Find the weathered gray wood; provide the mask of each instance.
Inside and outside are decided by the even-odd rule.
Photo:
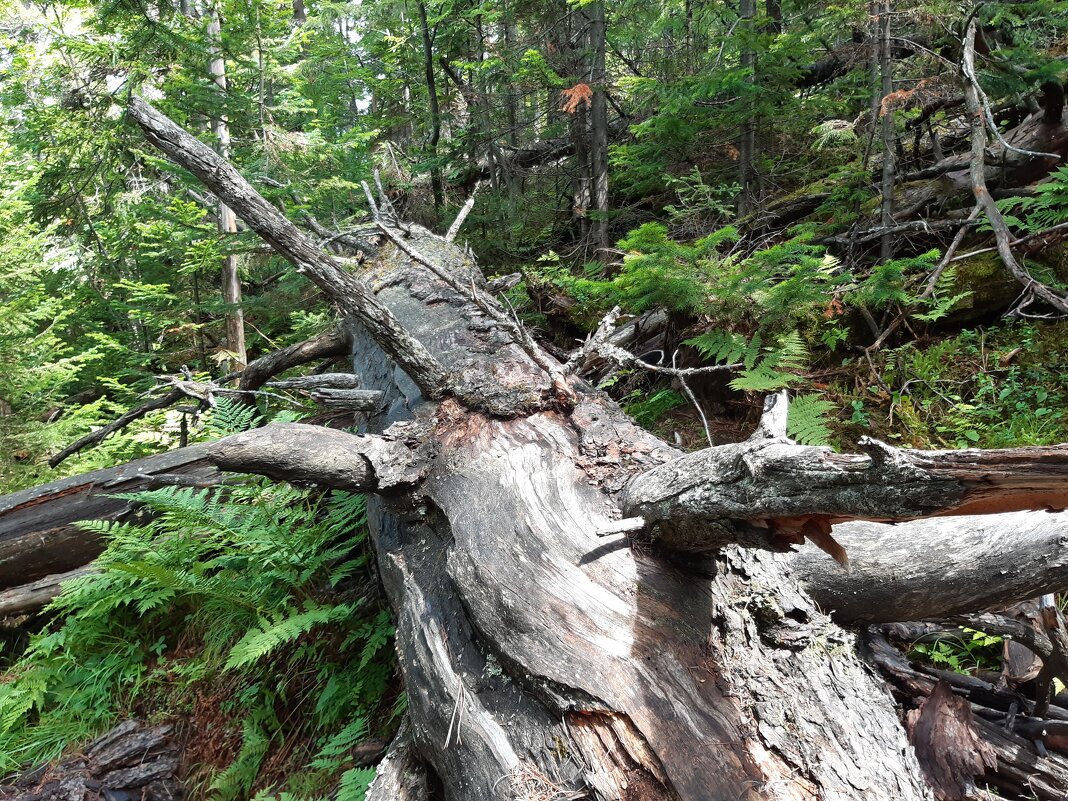
[[[828,448],[797,445],[786,439],[772,438],[716,447],[686,455],[634,478],[625,492],[624,511],[627,516],[644,518],[657,541],[670,548],[689,551],[714,551],[730,543],[779,550],[803,536],[830,532],[830,525],[852,519],[899,520],[949,513],[974,514],[1003,511],[1068,507],[1068,446],[998,450],[918,451],[896,449],[866,437],[859,444],[866,454],[838,454]]]
[[[365,412],[373,412],[378,410],[384,398],[384,394],[378,390],[324,388],[311,391],[311,398],[318,404],[331,407],[342,408]]]
[[[47,576],[41,579],[0,592],[0,618],[11,617],[35,613],[43,608],[61,593],[63,584],[69,580],[88,574],[93,570],[89,567],[82,567],[64,573]]]
[[[281,389],[302,390],[308,390],[328,388],[339,389],[359,389],[359,378],[352,373],[325,373],[325,374],[301,376],[268,382],[268,386]],[[348,343],[346,338],[346,354],[348,349]]]
[[[372,801],[378,799],[392,801],[426,801],[429,797],[426,772],[413,745],[410,730],[410,722],[406,717],[383,759],[376,767],[376,774],[366,797]]]
[[[210,444],[206,452],[207,458],[222,470],[257,474],[298,484],[312,484],[353,491],[381,492],[416,484],[427,470],[407,444],[396,439],[370,435],[355,435],[333,429],[298,423],[273,423],[264,427],[232,435]]]
[[[820,607],[842,622],[895,622],[966,613],[1003,606],[1047,593],[1068,591],[1068,512],[1017,512],[1004,514],[960,517],[939,517],[893,525],[863,522],[836,525],[832,535],[849,554],[851,570],[845,571],[813,546],[805,546],[792,559],[792,567]]]
[[[211,482],[221,478],[215,468],[206,458],[206,446],[198,445],[134,461],[112,468],[95,471],[0,497],[0,587],[18,586],[52,574],[62,573],[86,565],[100,553],[102,545],[98,537],[72,525],[76,521],[88,519],[107,520],[121,519],[132,511],[134,505],[128,501],[111,497],[115,494],[133,492],[161,485],[161,476],[183,476]]]
[[[787,558],[729,550],[716,581],[678,571],[654,556],[607,545],[595,533],[620,517],[617,493],[629,475],[679,455],[632,424],[603,396],[581,388],[580,401],[569,413],[545,412],[502,421],[472,412],[455,403],[427,404],[364,334],[356,333],[354,362],[363,386],[385,389],[388,410],[371,423],[376,431],[410,415],[433,422],[438,454],[413,504],[394,509],[372,499],[369,509],[383,580],[396,613],[401,664],[408,690],[414,748],[453,800],[514,797],[522,787],[563,798],[584,788],[594,798],[734,799],[748,791],[753,798],[924,798],[926,792],[885,692],[851,653],[850,640],[795,589]],[[455,360],[489,388],[493,381],[544,383],[548,379],[520,348],[490,346],[496,333],[473,304],[389,245],[369,266],[381,298],[447,367]],[[423,254],[439,244],[415,227],[413,247]]]

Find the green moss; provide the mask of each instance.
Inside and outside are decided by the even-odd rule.
[[[1011,302],[1020,293],[1020,285],[1004,265],[996,251],[977,255],[956,264],[956,281],[953,288],[953,293],[966,292],[972,293],[959,303],[950,317],[954,322],[963,322],[981,317],[1001,309]]]

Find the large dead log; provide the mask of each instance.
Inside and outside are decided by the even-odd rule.
[[[611,401],[572,376],[565,404],[557,365],[532,353],[522,330],[501,321],[508,316],[470,287],[477,279],[460,249],[416,226],[399,233],[382,224],[392,242],[364,264],[361,279],[336,277],[341,268],[294,246],[289,257],[310,271],[342,307],[359,313],[353,333],[355,364],[362,386],[384,392],[384,410],[370,421],[369,431],[386,435],[401,420],[431,432],[428,475],[401,498],[378,497],[368,507],[384,585],[395,612],[400,663],[408,693],[412,741],[396,753],[410,797],[423,798],[424,785],[451,799],[535,796],[701,799],[921,799],[930,795],[886,691],[851,649],[852,637],[832,623],[799,587],[787,556],[726,546],[705,569],[682,570],[653,554],[603,546],[596,532],[614,524],[622,511],[621,489],[635,476],[681,455],[634,425]],[[192,171],[268,238],[289,230],[247,184],[237,184],[234,171],[143,104],[130,109],[151,140],[179,163],[188,163],[187,147],[197,152]],[[433,364],[431,374],[407,376],[409,339],[419,345],[416,370]],[[397,793],[396,770],[369,794],[377,801]],[[364,329],[368,307],[375,310],[372,328]],[[426,786],[412,772],[427,773]]]

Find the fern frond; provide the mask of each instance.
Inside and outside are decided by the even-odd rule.
[[[834,404],[815,394],[797,395],[789,401],[787,419],[787,434],[802,445],[825,445],[829,443],[830,432],[829,427],[830,421],[829,414],[836,409]]]
[[[368,789],[376,774],[375,768],[353,768],[348,770],[342,775],[334,801],[364,801]]]
[[[255,663],[282,645],[292,642],[315,627],[346,619],[352,615],[359,604],[341,604],[334,606],[324,606],[312,605],[306,611],[288,616],[273,624],[265,625],[258,629],[250,630],[234,645],[224,666],[224,670],[231,670]]]
[[[215,407],[207,417],[204,426],[204,432],[210,440],[249,430],[254,427],[263,419],[258,410],[254,407],[229,398],[220,398]]]

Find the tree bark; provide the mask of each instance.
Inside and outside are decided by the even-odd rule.
[[[193,172],[217,194],[247,200],[240,212],[252,228],[281,241],[338,302],[362,315],[353,332],[355,366],[363,386],[384,392],[383,411],[370,419],[368,433],[393,438],[399,422],[426,433],[415,438],[430,443],[425,478],[397,496],[386,492],[369,502],[369,517],[384,585],[394,610],[400,663],[409,696],[411,743],[398,745],[391,763],[410,765],[450,800],[583,793],[598,799],[918,799],[931,797],[887,693],[852,649],[853,637],[833,624],[802,589],[789,556],[725,546],[711,562],[667,560],[656,553],[606,544],[596,533],[619,523],[627,481],[664,463],[679,464],[680,454],[634,425],[609,399],[574,377],[567,379],[570,396],[545,394],[562,380],[551,359],[533,357],[524,335],[478,295],[481,281],[459,248],[414,225],[364,264],[364,281],[337,277],[341,270],[322,254],[314,258],[257,195],[233,191],[234,171],[218,166]],[[405,348],[415,342],[431,363],[466,388],[463,394],[428,396],[434,381],[412,381],[389,357],[413,363]],[[149,138],[181,163],[184,153],[134,101]],[[368,794],[372,801],[396,797],[395,770]],[[557,401],[530,405],[528,394]],[[967,483],[957,469],[945,481]],[[388,330],[363,325],[389,319]],[[405,783],[419,797],[420,781]]]
[[[398,510],[378,501],[369,505],[385,589],[397,614],[398,641],[413,727],[413,747],[450,798],[484,800],[525,787],[586,789],[596,798],[736,799],[742,789],[753,798],[847,797],[852,798],[923,798],[925,791],[885,693],[847,650],[831,667],[818,648],[799,647],[796,639],[851,641],[793,589],[783,557],[727,551],[715,580],[679,572],[652,556],[604,545],[595,533],[619,515],[618,490],[625,475],[676,457],[676,452],[635,427],[605,397],[586,388],[572,413],[546,412],[502,421],[467,411],[450,401],[434,408],[409,387],[395,385],[393,369],[367,338],[356,337],[356,360],[365,384],[383,388],[394,401],[373,426],[413,416],[431,421],[439,452],[423,489],[423,512]],[[411,304],[434,278],[416,264],[387,260],[372,268],[384,287],[380,295],[436,354],[482,353],[487,335],[463,297],[429,306]],[[509,374],[530,369],[506,350],[497,352],[494,370]],[[744,604],[758,585],[767,615],[761,622]],[[371,800],[391,797],[387,787],[371,789]],[[429,234],[412,233],[420,251]]]
[[[750,95],[742,100],[746,110],[745,117],[741,127],[738,163],[739,188],[738,211],[739,217],[749,213],[753,205],[756,149],[756,123],[754,117],[754,97],[750,89]],[[750,86],[755,86],[757,57],[754,40],[755,32],[753,20],[756,14],[756,0],[739,0],[740,30],[742,49],[740,57],[740,66],[745,71],[744,82]]]
[[[892,108],[888,104],[888,99],[893,91],[892,56],[890,42],[891,20],[891,0],[882,0],[879,7],[878,26],[879,57],[878,61],[881,78],[880,88],[881,92],[879,115],[882,147],[881,180],[881,224],[885,230],[894,224],[893,209],[893,195],[895,172],[894,127]],[[883,262],[890,260],[893,254],[893,236],[888,232],[881,237],[880,257]]]
[[[608,196],[609,185],[608,158],[607,77],[605,66],[606,39],[607,35],[604,2],[599,0],[588,7],[590,22],[590,37],[593,54],[593,93],[591,101],[591,162],[592,206],[595,213],[593,224],[594,243],[599,250],[610,246],[607,215],[609,207]]]
[[[424,68],[428,97],[431,125],[431,130],[428,144],[431,158],[434,162],[431,169],[431,180],[435,209],[439,214],[444,202],[444,196],[441,169],[437,162],[437,150],[441,133],[441,114],[437,92],[433,53],[433,40],[428,21],[426,3],[421,1],[418,5],[424,60]]]

